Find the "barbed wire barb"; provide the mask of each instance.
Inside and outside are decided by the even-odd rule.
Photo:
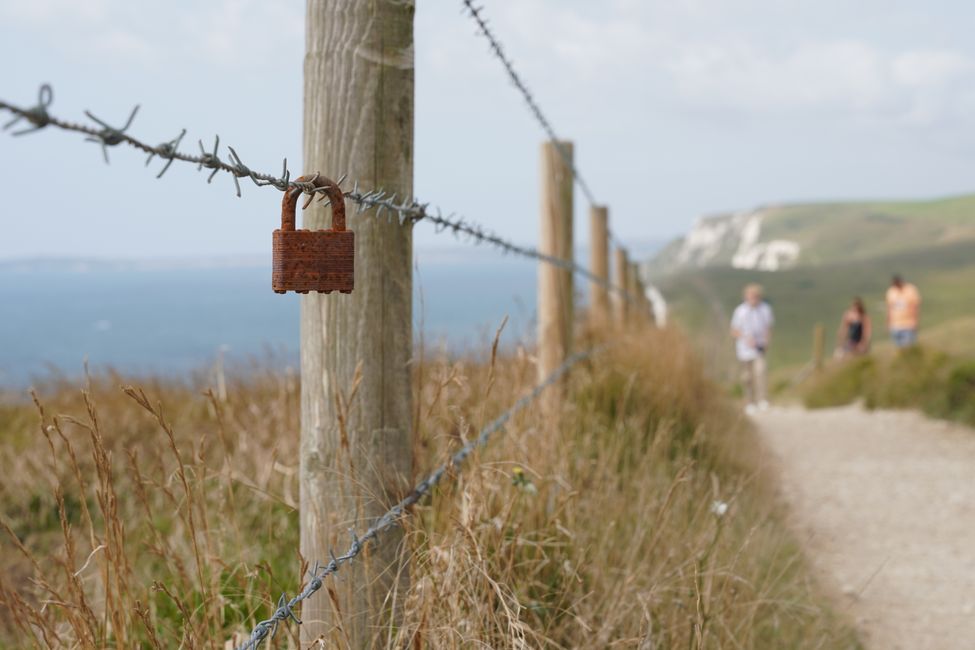
[[[213,170],[207,180],[209,185],[216,173],[222,169],[223,162],[218,158],[219,142],[220,140],[219,135],[216,135],[212,154],[206,151],[201,140],[197,140],[201,153],[200,159],[198,167],[198,171],[207,168]]]
[[[38,104],[34,107],[25,111],[21,114],[15,115],[14,118],[4,125],[3,129],[7,130],[22,119],[26,119],[32,126],[21,130],[12,132],[13,136],[21,136],[42,129],[49,123],[50,119],[47,109],[53,101],[53,90],[51,86],[45,83],[40,86],[38,94]]]
[[[184,127],[179,136],[167,142],[162,143],[150,152],[145,164],[147,167],[156,156],[157,156],[167,161],[156,177],[157,179],[161,178],[169,168],[177,152],[180,143],[185,135],[187,131]]]
[[[233,164],[231,172],[235,185],[236,191],[236,195],[239,199],[241,196],[241,190],[239,182],[239,178],[252,176],[252,172],[247,166],[243,164],[239,156],[232,146],[227,145]]]
[[[89,136],[86,141],[99,143],[101,146],[105,163],[109,165],[108,147],[117,145],[125,140],[125,132],[131,125],[140,107],[137,103],[134,107],[128,119],[123,127],[119,129],[114,128],[103,121],[86,109],[85,114],[86,116],[101,126],[102,130]]]

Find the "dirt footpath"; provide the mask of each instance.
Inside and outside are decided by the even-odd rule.
[[[866,646],[872,650],[970,650],[975,648],[975,430],[933,421],[915,413],[869,412],[851,407],[816,411],[776,408],[754,418],[763,438],[780,464],[782,492],[792,511],[793,523],[819,575],[838,591],[861,630]]]

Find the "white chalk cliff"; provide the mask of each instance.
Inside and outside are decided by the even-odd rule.
[[[761,213],[751,213],[747,218],[741,232],[737,250],[731,260],[731,264],[734,268],[770,271],[776,271],[794,266],[798,261],[800,253],[800,247],[797,242],[786,240],[773,240],[765,242],[760,241],[762,218]]]
[[[685,237],[667,249],[650,265],[655,271],[667,273],[689,268],[728,265],[734,268],[767,271],[776,271],[796,266],[801,252],[798,242],[781,239],[762,241],[763,209],[749,211],[699,219]]]

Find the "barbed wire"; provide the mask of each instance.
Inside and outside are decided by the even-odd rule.
[[[507,56],[498,38],[489,27],[488,21],[483,15],[484,7],[475,5],[474,0],[461,0],[467,13],[477,24],[479,33],[488,41],[491,51],[501,63],[513,84],[523,97],[530,111],[556,148],[565,165],[569,168],[574,178],[591,206],[599,205],[583,176],[574,162],[532,93],[514,67],[513,61]],[[617,248],[626,248],[610,229],[608,233],[610,242]]]
[[[472,0],[462,0],[468,14],[478,25],[479,33],[484,36],[497,59],[501,62],[514,86],[522,95],[529,109],[537,121],[553,143],[568,168],[579,185],[590,204],[596,205],[597,203],[585,180],[581,175],[554,130],[529,88],[515,69],[512,61],[506,54],[500,42],[488,26],[488,22],[482,15],[484,8],[476,6]]]
[[[379,534],[393,527],[407,513],[407,509],[414,505],[430,492],[451,469],[460,467],[474,450],[487,444],[491,436],[501,430],[512,418],[535,400],[548,388],[558,381],[576,365],[603,350],[605,345],[569,356],[564,363],[480,431],[477,437],[469,441],[413,488],[407,496],[377,519],[361,537],[356,534],[354,529],[350,529],[351,543],[344,555],[336,556],[332,552],[330,561],[323,566],[317,563],[314,569],[309,572],[311,578],[303,590],[289,600],[283,592],[270,618],[261,621],[254,627],[248,640],[236,650],[252,650],[267,638],[274,636],[280,623],[290,620],[301,623],[293,608],[323,588],[325,578],[339,571],[341,567],[360,554],[365,544],[377,538]]]
[[[15,137],[31,133],[50,126],[84,135],[86,140],[101,145],[104,162],[109,163],[108,147],[126,144],[147,154],[146,167],[156,158],[166,161],[155,178],[161,178],[175,160],[197,165],[198,170],[211,170],[206,182],[210,183],[219,171],[232,174],[237,196],[241,196],[240,178],[249,178],[259,187],[272,187],[281,191],[300,191],[309,195],[305,208],[319,195],[318,199],[325,199],[324,188],[315,186],[313,181],[292,178],[285,157],[280,177],[256,171],[245,165],[234,147],[228,146],[231,162],[219,158],[220,136],[215,136],[212,152],[206,149],[202,140],[198,140],[200,155],[181,152],[178,148],[186,134],[186,128],[172,139],[155,146],[150,145],[128,133],[140,107],[135,105],[123,127],[112,126],[89,111],[84,112],[98,127],[63,120],[50,114],[48,110],[54,99],[51,85],[43,84],[39,91],[37,104],[30,108],[23,108],[0,100],[0,108],[13,114],[14,118],[4,125],[5,130],[26,119],[28,127],[12,132]],[[500,236],[488,229],[453,213],[445,215],[440,209],[411,197],[397,201],[396,195],[382,190],[361,190],[355,180],[352,190],[343,192],[347,199],[355,203],[359,213],[368,208],[376,208],[376,217],[382,217],[384,210],[389,216],[396,215],[401,223],[427,221],[439,232],[448,231],[459,237],[464,236],[477,243],[486,243],[508,253],[537,260],[580,275],[620,295],[627,301],[634,301],[625,289],[597,276],[584,267],[568,260],[545,254],[533,247],[517,244]],[[340,184],[346,180],[344,174],[336,182]]]

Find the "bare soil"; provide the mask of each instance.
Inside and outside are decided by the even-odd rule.
[[[782,495],[791,507],[792,521],[820,578],[838,592],[841,606],[847,605],[867,647],[873,650],[969,650],[975,647],[975,431],[908,412],[868,412],[856,407],[807,411],[797,408],[775,408],[754,419],[780,470]]]

